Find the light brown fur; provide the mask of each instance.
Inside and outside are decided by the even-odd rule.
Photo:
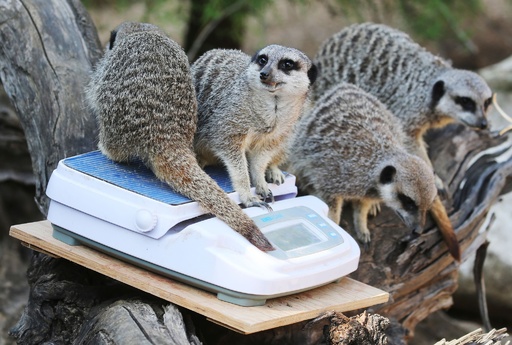
[[[246,206],[268,206],[265,201],[274,199],[266,182],[281,184],[284,180],[284,176],[277,166],[286,159],[289,141],[296,123],[308,101],[308,95],[311,83],[316,79],[316,68],[305,54],[296,49],[275,45],[270,45],[260,50],[252,57],[240,51],[235,50],[215,49],[207,52],[191,65],[199,106],[199,123],[194,143],[200,164],[205,165],[219,163],[224,164],[228,170],[235,189]],[[251,194],[251,185],[255,187],[256,195]]]
[[[154,25],[127,22],[122,24],[113,32],[109,48],[96,67],[86,91],[88,103],[97,116],[100,130],[99,147],[104,154],[115,161],[127,161],[133,158],[139,158],[149,167],[159,179],[167,183],[176,191],[198,202],[205,211],[215,215],[261,250],[267,251],[274,249],[256,225],[199,166],[193,151],[193,140],[197,122],[197,103],[187,58],[181,47],[169,38]]]
[[[352,202],[354,213],[354,227],[359,238],[364,243],[370,242],[370,234],[367,223],[368,214],[375,203],[382,202],[395,211],[409,228],[417,231],[424,226],[426,213],[430,208],[437,193],[432,169],[420,158],[407,152],[407,138],[398,120],[376,98],[353,85],[345,83],[340,83],[329,90],[318,100],[313,110],[301,119],[291,149],[289,171],[297,176],[297,180],[301,191],[315,195],[325,201],[329,207],[329,217],[334,221],[339,223],[344,200]]]

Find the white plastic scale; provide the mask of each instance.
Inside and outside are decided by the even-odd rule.
[[[60,161],[48,184],[47,194],[51,200],[48,217],[53,227],[53,237],[70,245],[83,244],[169,277],[215,293],[219,299],[244,306],[264,305],[267,299],[303,291],[332,282],[356,270],[360,254],[359,247],[352,237],[326,217],[328,206],[313,196],[296,197],[295,176],[287,174],[285,183],[279,186],[271,184],[269,186],[276,199],[271,212],[255,207],[242,210],[253,219],[277,250],[267,253],[260,251],[239,234],[218,219],[204,214],[198,204],[174,192],[165,184],[157,180],[153,173],[141,163],[120,164],[110,161],[97,150]],[[227,174],[223,169],[207,169],[207,173],[228,193],[229,197],[238,202],[238,194],[234,192]]]

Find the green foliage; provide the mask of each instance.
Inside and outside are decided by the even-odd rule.
[[[195,45],[206,46],[199,48],[193,48],[199,52],[217,44],[212,41],[217,41],[219,47],[232,47],[241,45],[248,17],[253,16],[260,16],[276,1],[272,0],[193,0],[186,1],[172,0],[82,0],[87,7],[95,7],[110,6],[122,11],[135,4],[145,4],[145,10],[141,21],[153,22],[158,25],[162,23],[179,23],[188,27],[185,42],[186,50]],[[464,21],[477,14],[482,7],[482,0],[362,0],[358,1],[350,0],[283,0],[292,3],[304,4],[311,3],[318,3],[322,6],[326,6],[332,14],[361,21],[389,22],[391,18],[404,23],[412,34],[421,40],[437,40],[446,36],[454,36],[465,45],[468,50],[473,50],[470,38],[470,29],[463,29]]]
[[[271,0],[240,0],[236,1],[228,0],[209,0],[203,8],[203,13],[202,20],[204,24],[216,19],[224,15],[226,11],[229,11],[229,9],[234,7],[240,10],[233,12],[232,16],[236,17],[238,16],[244,18],[248,14],[255,14],[259,13],[264,10],[267,6],[274,2]]]
[[[186,15],[184,16],[188,2],[185,2],[177,0],[173,1],[165,0],[82,0],[82,2],[86,8],[91,9],[113,8],[120,13],[126,12],[130,7],[136,4],[144,4],[144,12],[141,14],[140,21],[147,22],[151,22],[157,25],[169,23],[177,23],[186,21]]]
[[[438,39],[449,32],[454,32],[459,39],[467,39],[460,25],[463,19],[476,14],[481,8],[481,0],[468,0],[464,1],[452,0],[398,0],[398,7],[411,30],[419,36],[424,38],[433,40]]]

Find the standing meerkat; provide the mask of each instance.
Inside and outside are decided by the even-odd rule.
[[[297,176],[298,184],[303,191],[317,196],[329,205],[329,217],[335,222],[339,224],[343,201],[351,201],[354,209],[354,226],[358,237],[365,245],[370,241],[370,233],[367,226],[368,211],[375,202],[383,202],[397,213],[406,225],[411,229],[417,231],[423,228],[427,210],[429,210],[437,194],[433,171],[421,158],[408,152],[406,143],[407,139],[398,120],[376,98],[351,84],[343,83],[334,86],[317,101],[312,111],[300,120],[291,149],[288,170]]]
[[[156,177],[170,185],[174,190],[198,202],[205,211],[216,216],[245,237],[258,248],[264,251],[273,250],[272,246],[251,219],[222,190],[199,166],[193,151],[193,141],[197,120],[197,103],[187,58],[181,47],[153,25],[147,24],[126,22],[117,27],[112,33],[109,46],[96,68],[86,89],[86,100],[98,119],[99,125],[99,150],[113,161],[122,162],[135,158],[141,159],[154,173]]]
[[[198,100],[198,127],[195,139],[195,149],[201,166],[220,163],[226,166],[235,190],[239,193],[241,200],[245,206],[260,206],[269,207],[265,200],[273,197],[266,181],[281,184],[284,180],[283,174],[277,166],[286,159],[289,139],[308,99],[310,86],[316,78],[316,68],[305,54],[296,49],[277,45],[270,45],[258,51],[252,58],[239,50],[214,49],[205,53],[191,66]],[[251,195],[251,181],[257,195]]]
[[[449,62],[432,54],[411,39],[406,33],[381,24],[365,23],[350,26],[333,35],[322,44],[314,60],[322,72],[313,90],[313,98],[318,99],[326,90],[340,82],[346,82],[354,84],[378,98],[396,116],[400,119],[406,133],[411,139],[410,151],[422,157],[428,164],[432,166],[423,137],[427,129],[442,127],[452,122],[460,122],[475,129],[485,129],[488,125],[486,114],[492,99],[492,91],[482,77],[471,71],[453,68]],[[446,211],[438,196],[431,212],[453,256],[460,261],[460,251],[456,237]],[[440,190],[444,189],[443,183],[437,176],[436,183]]]
[[[350,26],[333,35],[322,44],[314,60],[322,72],[313,88],[313,98],[318,99],[324,92],[337,83],[344,82],[355,84],[384,103],[388,110],[400,119],[407,135],[415,140],[417,153],[428,162],[423,136],[428,129],[443,126],[456,120],[473,128],[484,129],[488,126],[486,115],[487,110],[492,101],[492,91],[482,77],[473,72],[454,68],[445,60],[432,54],[411,39],[406,33],[381,24],[365,23]]]

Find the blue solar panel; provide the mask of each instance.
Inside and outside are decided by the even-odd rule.
[[[70,168],[117,186],[170,205],[178,205],[191,202],[189,198],[177,193],[167,184],[157,179],[153,172],[149,169],[140,161],[136,161],[128,163],[118,163],[109,159],[99,151],[93,151],[84,154],[68,158],[64,160],[64,164]],[[225,169],[218,167],[207,167],[205,170],[208,175],[213,178],[226,193],[230,193],[234,191],[228,174]]]

